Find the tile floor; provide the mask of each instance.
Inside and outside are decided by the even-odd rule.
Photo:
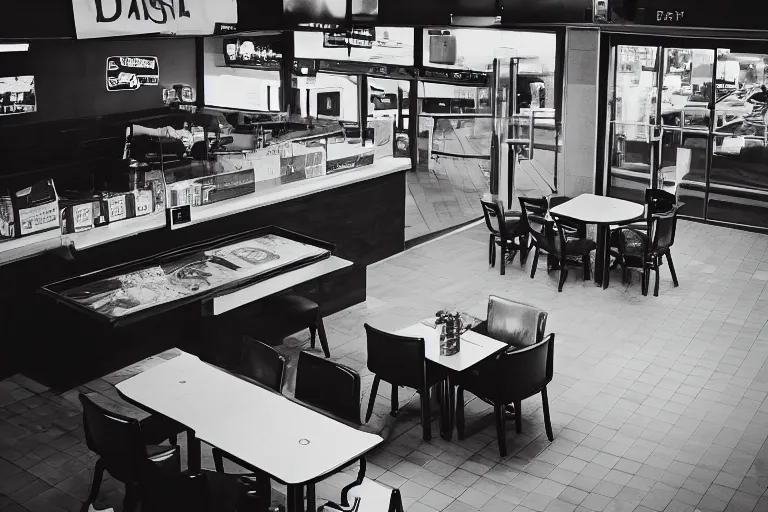
[[[421,442],[419,426],[412,419],[416,400],[407,406],[391,439],[369,458],[368,476],[401,489],[407,511],[560,512],[768,512],[768,269],[768,236],[680,221],[674,255],[681,286],[675,289],[663,268],[660,297],[641,297],[636,274],[631,285],[621,285],[617,275],[608,291],[582,281],[579,269],[572,271],[562,294],[556,291],[556,277],[541,270],[532,281],[515,261],[504,277],[487,267],[487,236],[482,225],[424,245],[370,268],[368,301],[326,319],[334,358],[357,368],[365,367],[363,321],[388,330],[406,326],[448,305],[482,315],[489,293],[526,301],[549,311],[548,331],[556,333],[555,379],[548,388],[555,439],[551,444],[544,434],[539,399],[523,401],[523,435],[507,432],[509,457],[499,458],[494,429],[482,416],[488,409],[476,400],[468,402],[468,423],[480,431],[464,440]],[[77,510],[87,491],[93,459],[84,444],[75,390],[59,395],[19,375],[0,383],[0,511],[44,511]],[[113,383],[173,355],[165,354],[87,385],[81,389],[115,400]],[[111,479],[104,484],[97,507],[113,506],[119,511],[122,487]],[[318,486],[319,497],[337,499],[340,488],[352,479],[340,473]],[[388,407],[388,390],[381,387],[377,407]],[[372,377],[362,371],[366,401]]]

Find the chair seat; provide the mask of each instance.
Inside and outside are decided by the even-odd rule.
[[[308,325],[315,323],[317,319],[319,310],[318,304],[304,297],[290,294],[276,296],[266,299],[266,306],[270,313],[283,317],[288,317],[296,321],[301,321]]]
[[[647,235],[628,230],[623,232],[623,243],[620,243],[620,248],[621,252],[624,257],[636,258],[642,260],[643,256],[643,247],[648,246],[649,240]]]
[[[579,255],[581,256],[588,255],[596,249],[596,243],[589,239],[570,239],[566,239],[565,246],[565,255]],[[559,237],[555,237],[555,246],[560,250],[561,250]]]

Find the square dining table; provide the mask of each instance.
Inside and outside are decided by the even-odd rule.
[[[202,361],[196,356],[183,352],[178,356],[116,385],[120,396],[140,407],[172,419],[188,428],[189,471],[197,471],[200,467],[200,440],[234,456],[249,469],[263,471],[275,480],[287,485],[287,507],[289,512],[304,512],[303,488],[355,462],[383,441],[380,436],[362,431],[324,415],[282,395],[254,384]]]
[[[395,332],[396,335],[424,339],[426,359],[447,369],[446,395],[448,399],[448,403],[443,404],[443,421],[441,421],[441,437],[450,441],[455,423],[455,396],[453,380],[456,374],[464,371],[493,355],[507,348],[507,344],[471,330],[464,332],[460,337],[460,350],[456,354],[448,356],[440,354],[440,341],[441,329],[434,325],[434,319],[428,319]]]

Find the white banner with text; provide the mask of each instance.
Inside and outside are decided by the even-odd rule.
[[[237,0],[72,0],[77,35],[78,39],[109,37],[148,34],[201,35],[213,34],[217,23],[237,24]]]

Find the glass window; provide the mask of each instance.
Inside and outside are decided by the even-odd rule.
[[[295,31],[294,36],[296,57],[301,58],[340,61],[366,62],[408,66],[413,66],[413,44],[414,32],[412,28],[394,27],[377,27],[372,29],[355,29],[351,31]]]

